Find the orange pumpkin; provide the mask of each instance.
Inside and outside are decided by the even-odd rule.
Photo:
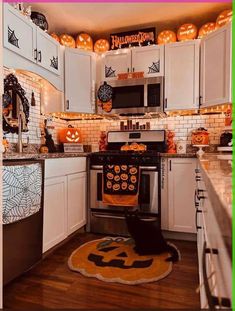
[[[94,47],[94,51],[97,53],[103,53],[109,50],[109,42],[105,39],[100,39],[96,41]]]
[[[232,10],[224,10],[224,11],[220,13],[216,20],[216,23],[217,27],[221,27],[225,25],[232,20]]]
[[[179,41],[186,41],[195,39],[197,36],[197,28],[194,24],[189,23],[181,25],[177,32],[177,37]]]
[[[204,128],[200,128],[192,132],[192,145],[208,145],[209,143],[209,133]]]
[[[168,44],[166,43],[176,42],[176,35],[173,31],[169,30],[165,30],[161,32],[160,32],[157,39],[157,43],[160,44]]]
[[[67,128],[61,129],[59,133],[59,141],[62,143],[81,143],[82,139],[81,138],[81,131],[77,128],[69,127]]]
[[[212,22],[209,22],[205,24],[200,28],[198,36],[198,38],[202,38],[208,34],[216,30],[216,23]]]
[[[104,111],[109,113],[110,111],[111,113],[112,107],[112,100],[111,100],[107,102],[102,104],[102,108]]]
[[[78,35],[76,41],[76,47],[80,49],[88,50],[89,51],[93,51],[93,41],[90,35],[89,35],[85,33],[82,33]]]
[[[75,41],[73,37],[69,35],[65,34],[62,34],[60,37],[60,41],[61,45],[68,47],[75,48]]]
[[[60,42],[60,40],[59,36],[55,33],[54,32],[49,35],[56,40],[58,42]]]

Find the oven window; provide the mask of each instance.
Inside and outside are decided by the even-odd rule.
[[[144,105],[144,85],[136,85],[134,86],[115,87],[113,88],[114,94],[112,100],[112,109],[128,108],[143,107]]]
[[[102,189],[103,179],[103,175],[102,173],[98,173],[97,176],[97,201],[102,201]]]
[[[143,174],[142,173],[140,182],[139,197],[139,204],[149,204],[150,202],[150,175],[148,174]]]
[[[161,105],[161,84],[159,83],[155,83],[157,84],[149,84],[147,85],[148,95],[147,102],[148,107],[160,107]]]

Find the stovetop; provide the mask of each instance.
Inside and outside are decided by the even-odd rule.
[[[156,165],[160,163],[160,152],[153,150],[144,151],[140,152],[136,151],[128,151],[112,150],[108,150],[106,151],[102,151],[96,152],[91,154],[90,159],[91,166],[92,165],[114,164],[125,164],[148,165]]]

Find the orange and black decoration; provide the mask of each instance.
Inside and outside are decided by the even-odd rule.
[[[97,95],[98,99],[98,105],[106,112],[111,112],[112,108],[113,89],[107,82],[104,82],[99,88]]]

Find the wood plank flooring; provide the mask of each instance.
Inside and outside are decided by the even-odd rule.
[[[186,309],[190,310],[199,309],[199,296],[195,291],[198,285],[198,268],[196,242],[177,241],[173,241],[181,252],[182,260],[174,265],[172,273],[164,279],[157,282],[140,285],[131,286],[120,284],[108,283],[100,281],[94,278],[88,278],[69,270],[67,265],[67,261],[72,251],[85,242],[102,237],[97,235],[84,233],[80,233],[75,236],[67,243],[59,248],[26,274],[9,284],[4,289],[4,308],[31,310],[36,309],[38,310],[46,308],[63,309],[125,309]]]

